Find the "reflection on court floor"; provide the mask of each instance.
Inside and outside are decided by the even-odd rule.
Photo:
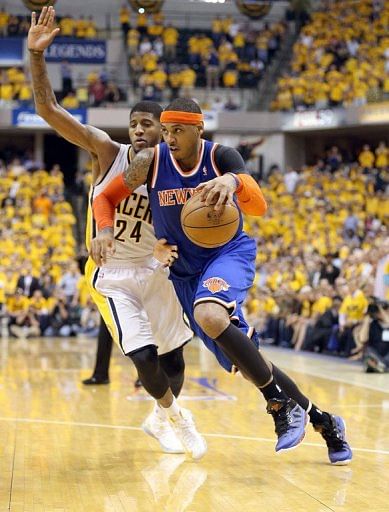
[[[153,510],[168,512],[230,512],[234,511],[327,512],[387,511],[386,475],[389,471],[389,418],[388,375],[364,375],[358,366],[339,359],[315,356],[284,350],[266,349],[270,358],[297,380],[305,392],[320,406],[342,415],[346,419],[349,439],[354,449],[354,460],[349,467],[333,467],[328,462],[327,451],[320,436],[309,426],[304,443],[292,452],[277,456],[274,451],[275,437],[272,420],[266,413],[263,399],[240,375],[230,376],[219,368],[211,355],[196,342],[190,344],[185,350],[187,368],[182,400],[195,416],[199,429],[206,436],[209,447],[207,455],[198,463],[191,462],[184,455],[164,455],[155,441],[144,434],[139,426],[152,407],[143,390],[134,390],[135,370],[131,363],[115,352],[112,364],[110,386],[84,388],[80,381],[91,373],[95,347],[93,341],[78,339],[10,340],[3,338],[0,342],[1,373],[0,378],[0,510],[35,512],[91,512],[149,512]]]

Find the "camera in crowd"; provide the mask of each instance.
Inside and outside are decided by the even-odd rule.
[[[367,311],[368,315],[374,319],[380,312],[380,310],[388,310],[389,308],[389,302],[378,298],[373,296],[374,297],[370,297],[369,303]]]

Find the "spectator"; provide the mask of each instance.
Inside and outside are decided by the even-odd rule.
[[[86,27],[85,32],[85,38],[90,39],[95,39],[97,36],[97,30],[95,22],[93,21],[93,17],[91,16],[89,16]]]
[[[3,6],[0,10],[0,37],[6,37],[8,34],[8,30],[9,14],[6,12],[4,7]]]
[[[88,25],[88,20],[86,20],[84,16],[79,17],[81,18],[75,20],[75,29],[76,37],[79,38],[85,38]]]
[[[374,165],[375,159],[374,153],[370,150],[370,146],[368,144],[364,144],[363,148],[358,157],[358,160],[360,164],[363,169],[363,172],[368,173]]]
[[[22,294],[29,298],[30,298],[34,295],[35,291],[40,290],[40,286],[39,279],[34,276],[31,262],[27,260],[24,264],[23,274],[18,278],[16,286],[20,290]]]
[[[94,107],[98,107],[102,105],[104,101],[105,97],[106,88],[100,79],[97,79],[90,87],[89,91],[92,98],[92,106]]]
[[[219,65],[219,58],[215,48],[211,47],[210,53],[206,62],[206,84],[208,89],[213,89],[219,87],[219,76],[220,72]]]
[[[9,37],[16,36],[19,34],[19,21],[17,17],[17,16],[11,14],[9,15],[8,24],[8,35]]]
[[[141,35],[145,35],[147,33],[147,29],[148,21],[147,14],[144,12],[138,12],[136,22],[136,27],[139,32]]]
[[[33,202],[33,206],[34,212],[43,214],[44,216],[48,218],[52,211],[53,205],[53,204],[47,193],[47,189],[43,189],[37,196],[34,200]]]
[[[193,94],[193,90],[196,82],[196,73],[193,69],[188,66],[184,66],[180,73],[181,83],[181,93],[183,97],[191,98]]]
[[[61,103],[64,108],[68,110],[77,109],[78,109],[80,105],[79,103],[78,96],[77,97],[74,91],[69,91],[66,95],[62,100]]]
[[[123,40],[127,42],[127,35],[131,27],[130,26],[130,12],[127,6],[128,5],[123,4],[120,9],[119,14],[119,19],[123,36]]]
[[[61,68],[62,88],[62,96],[65,97],[73,90],[72,70],[70,65],[68,61],[63,61],[61,64]]]
[[[321,280],[326,279],[330,285],[334,285],[336,281],[340,274],[340,271],[338,267],[334,265],[333,261],[333,257],[331,254],[327,254],[321,266],[319,279]]]
[[[41,290],[35,290],[30,300],[30,311],[39,324],[39,335],[43,335],[44,331],[45,331],[49,324],[49,307],[48,302],[44,296]]]
[[[80,322],[81,326],[79,333],[89,337],[95,338],[98,334],[100,322],[100,315],[98,311],[97,307],[91,299],[89,299],[86,305],[83,309]]]
[[[382,373],[389,372],[389,303],[387,302],[374,301],[369,307],[368,310],[371,320],[369,325],[368,334],[364,351],[363,359],[365,371],[369,373]]]
[[[337,146],[332,146],[330,150],[328,151],[327,156],[326,162],[329,166],[332,173],[333,172],[337,171],[342,162],[342,156]]]
[[[74,34],[75,26],[75,22],[74,20],[71,16],[67,15],[60,19],[59,24],[61,31],[60,33],[61,37],[72,37]]]
[[[133,28],[132,28],[128,31],[127,36],[127,40],[128,56],[131,57],[137,55],[139,45],[140,37],[140,33],[137,29]]]
[[[120,94],[119,90],[117,86],[114,82],[110,81],[109,83],[108,81],[107,87],[105,91],[105,101],[108,103],[116,103],[120,101]]]
[[[307,335],[302,348],[304,350],[322,352],[327,350],[331,335],[337,336],[337,330],[339,322],[339,310],[342,303],[342,299],[339,295],[332,298],[332,305],[319,317],[314,325]]]
[[[375,163],[375,167],[379,169],[383,169],[389,166],[389,148],[387,148],[385,141],[381,141],[375,151],[376,158]]]
[[[293,195],[300,178],[299,179],[299,174],[296,170],[291,167],[288,167],[286,172],[284,175],[284,181],[286,189],[288,193]]]
[[[61,293],[57,293],[55,304],[50,312],[48,321],[48,325],[44,333],[45,336],[68,336],[75,335],[76,333],[72,325],[70,315],[70,308],[67,303],[65,299]]]
[[[359,219],[355,214],[352,207],[349,207],[348,211],[348,215],[344,222],[344,223],[343,227],[344,231],[351,230],[356,233],[358,233],[359,223]]]
[[[235,148],[241,155],[244,161],[245,162],[246,162],[254,157],[254,149],[259,146],[264,142],[264,138],[260,138],[251,142],[247,141],[241,141],[239,145]]]
[[[162,37],[164,45],[164,57],[167,62],[173,62],[176,58],[176,53],[178,38],[179,35],[177,29],[170,24],[169,23],[162,33]]]
[[[152,50],[152,44],[149,38],[145,37],[140,41],[139,49],[139,53],[143,56],[150,53]]]
[[[65,297],[67,305],[73,305],[74,307],[73,301],[77,294],[77,284],[81,276],[78,267],[77,263],[73,261],[68,265],[68,269],[61,279],[59,283],[59,288]]]

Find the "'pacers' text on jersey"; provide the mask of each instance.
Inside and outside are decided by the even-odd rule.
[[[112,268],[127,268],[134,264],[142,263],[149,259],[153,254],[153,250],[156,240],[152,223],[151,213],[148,195],[146,186],[142,185],[134,191],[132,195],[125,199],[117,206],[115,216],[114,227],[115,249],[114,255],[107,258],[107,262],[104,266]],[[101,180],[94,186],[93,190],[92,199],[101,193],[114,178],[122,173],[129,166],[129,160],[128,158],[130,146],[122,144],[117,156],[110,168]]]

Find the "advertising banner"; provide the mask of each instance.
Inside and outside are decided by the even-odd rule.
[[[0,38],[0,65],[21,65],[23,62],[23,38]]]
[[[17,109],[13,109],[12,114],[12,122],[13,126],[23,127],[46,128],[49,126],[35,111],[34,109],[27,109],[19,108]],[[75,110],[69,110],[69,113],[75,117],[79,121],[84,124],[86,123],[86,109],[79,109]]]
[[[67,61],[70,63],[95,64],[102,64],[106,63],[107,53],[106,41],[102,40],[84,40],[69,38],[59,38],[54,40],[52,44],[48,48],[46,52],[46,62],[56,62]]]

